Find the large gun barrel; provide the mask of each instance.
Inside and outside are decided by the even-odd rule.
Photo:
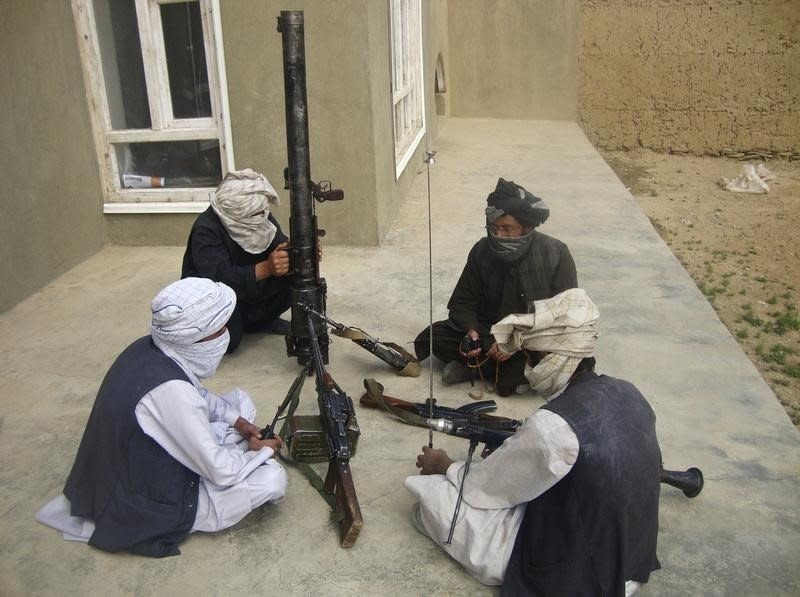
[[[290,262],[291,272],[292,316],[291,335],[287,337],[288,356],[296,356],[300,364],[305,365],[311,361],[311,349],[305,323],[306,318],[296,306],[301,302],[310,305],[317,310],[325,312],[325,282],[320,278],[317,252],[318,230],[313,201],[315,185],[311,182],[304,35],[304,11],[281,11],[278,21],[278,29],[282,37],[288,167],[285,173],[287,187],[290,192],[290,235],[291,239]],[[327,330],[321,322],[314,322],[324,363],[328,361],[328,339]]]

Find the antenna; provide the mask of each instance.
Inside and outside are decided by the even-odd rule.
[[[429,418],[433,419],[433,407],[434,403],[433,392],[433,316],[432,251],[432,229],[431,206],[431,188],[430,175],[431,165],[435,163],[435,157],[436,152],[428,150],[425,153],[424,161],[427,167],[427,197],[428,219],[429,263],[429,336],[429,395],[427,400],[429,408]],[[428,444],[429,448],[433,448],[433,430],[429,428],[429,440]]]

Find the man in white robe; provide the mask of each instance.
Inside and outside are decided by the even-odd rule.
[[[414,524],[485,585],[502,585],[506,594],[633,594],[659,564],[655,556],[660,458],[651,408],[631,384],[593,373],[599,311],[582,289],[571,289],[545,300],[534,302],[534,313],[506,317],[491,328],[500,348],[509,354],[524,348],[528,362],[524,372],[531,384],[549,403],[528,417],[518,431],[484,460],[473,462],[464,483],[463,498],[451,545],[445,545],[453,516],[465,463],[453,461],[444,451],[424,447],[416,462],[423,476],[407,477],[406,488],[420,500],[413,513]],[[631,461],[637,471],[616,488],[603,489],[609,498],[598,498],[599,488],[609,486],[608,471],[616,473],[614,460]],[[632,511],[630,526],[620,531],[613,521],[626,516]],[[628,484],[639,484],[646,489],[641,495]],[[602,423],[602,432],[591,427]],[[582,443],[592,447],[581,452]]]
[[[219,397],[204,387],[201,380],[212,377],[227,348],[229,335],[226,324],[236,305],[236,295],[227,285],[200,278],[185,278],[166,287],[152,301],[151,334],[132,343],[113,363],[98,393],[76,460],[62,495],[49,502],[37,515],[36,519],[61,531],[66,539],[87,542],[106,551],[124,550],[155,557],[178,554],[178,545],[192,531],[212,532],[227,528],[264,503],[278,501],[286,494],[286,472],[273,457],[282,444],[279,438],[264,439],[254,422],[256,410],[249,396],[239,388]]]

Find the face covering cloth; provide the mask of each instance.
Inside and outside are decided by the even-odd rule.
[[[250,169],[229,172],[222,181],[211,199],[212,208],[233,240],[244,250],[253,254],[261,253],[270,245],[277,231],[275,225],[268,220],[270,202],[277,204],[279,200],[276,192],[265,176]]]
[[[156,346],[179,364],[195,385],[199,385],[199,379],[204,379],[213,375],[227,348],[229,337],[227,330],[217,338],[200,342],[223,328],[232,314],[236,304],[235,292],[224,284],[201,278],[185,278],[167,286],[152,301],[151,335]]]

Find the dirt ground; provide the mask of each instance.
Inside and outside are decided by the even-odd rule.
[[[602,151],[603,156],[642,207],[662,237],[687,270],[731,333],[737,340],[775,393],[796,426],[800,427],[800,237],[800,161],[772,160],[764,164],[776,177],[769,182],[769,194],[731,193],[718,184],[721,177],[732,178],[738,175],[745,163],[737,159],[664,154],[643,150],[630,151]]]

